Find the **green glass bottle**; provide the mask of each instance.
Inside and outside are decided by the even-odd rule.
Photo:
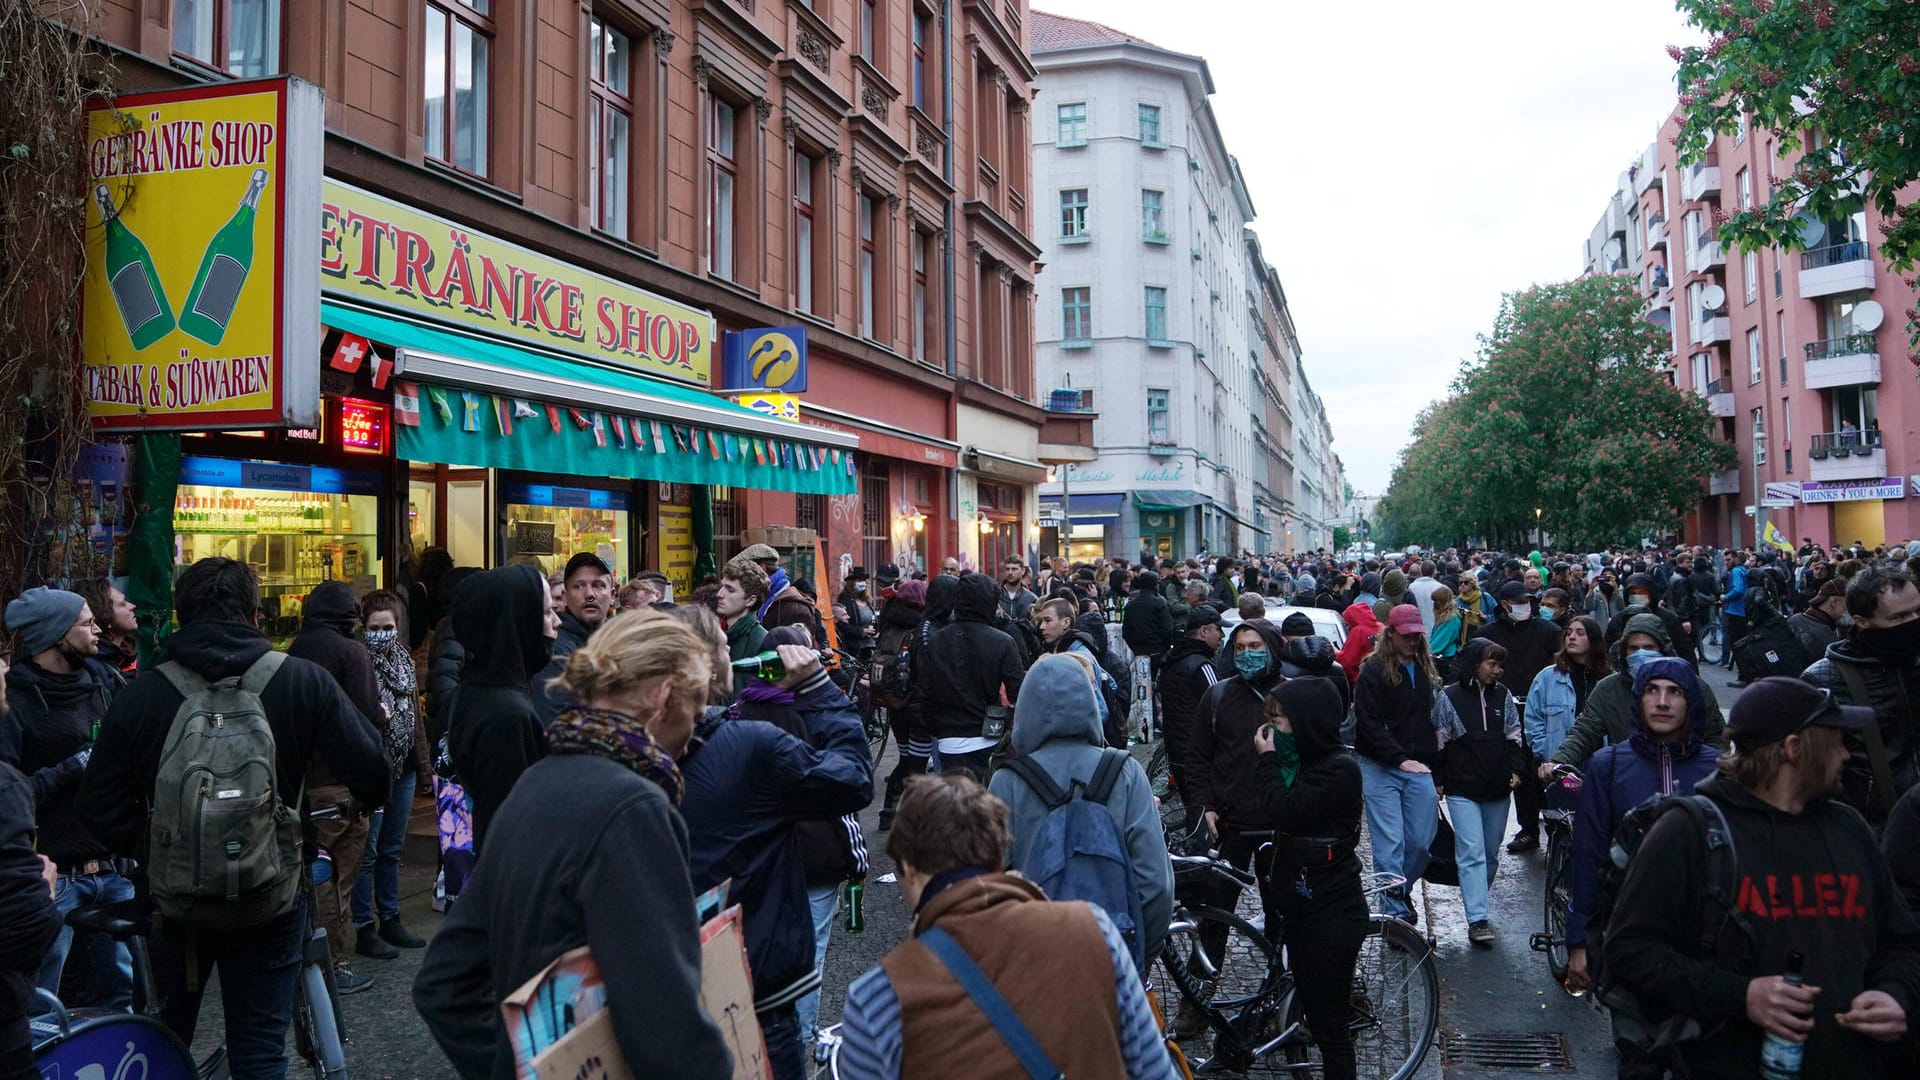
[[[250,268],[253,255],[257,205],[268,178],[266,169],[256,169],[237,211],[214,235],[207,247],[180,317],[180,328],[208,345],[218,346],[223,338]]]
[[[148,248],[120,219],[107,185],[98,185],[95,193],[105,228],[105,275],[134,349],[141,350],[153,344],[172,330],[176,324],[156,267]]]

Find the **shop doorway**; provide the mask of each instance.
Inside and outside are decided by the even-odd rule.
[[[488,482],[483,476],[479,479],[447,480],[444,485],[446,508],[446,546],[456,566],[490,567],[488,544],[490,515],[488,511]]]

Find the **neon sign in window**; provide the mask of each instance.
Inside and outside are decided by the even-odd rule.
[[[341,447],[350,453],[369,454],[385,454],[388,423],[388,409],[379,404],[351,399],[341,401],[338,431]]]

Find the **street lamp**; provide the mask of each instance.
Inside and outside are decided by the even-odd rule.
[[[980,513],[977,519],[977,526],[980,533],[984,536],[991,535],[994,530],[994,523],[984,513]]]
[[[912,528],[915,533],[920,533],[924,531],[926,519],[926,515],[916,508],[909,518]]]
[[[1535,545],[1543,543],[1543,536],[1540,525],[1543,508],[1536,505],[1535,511],[1536,519],[1536,528]]]

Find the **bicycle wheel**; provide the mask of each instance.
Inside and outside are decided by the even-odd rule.
[[[347,1069],[341,1031],[324,969],[317,964],[308,964],[302,968],[299,999],[296,1003],[296,1023],[299,1028],[299,1043],[302,1054],[312,1069],[315,1080],[346,1080]]]
[[[1149,981],[1163,1011],[1176,1016],[1184,1001],[1201,1004],[1215,1016],[1209,1017],[1214,1043],[1209,1052],[1201,1052],[1207,1031],[1180,1046],[1196,1071],[1247,1071],[1278,1038],[1290,983],[1274,962],[1274,948],[1262,931],[1237,915],[1209,908],[1195,908],[1174,921]],[[1211,963],[1201,945],[1203,938],[1218,936],[1226,941],[1219,965]]]
[[[1171,781],[1170,770],[1170,761],[1164,740],[1155,746],[1147,764],[1147,773],[1153,794],[1160,799],[1163,809],[1170,802],[1179,802],[1178,793]]]
[[[1393,1080],[1406,1080],[1415,1073],[1436,1038],[1440,981],[1430,945],[1417,931],[1395,918],[1374,916],[1356,962],[1350,1028],[1359,1076]],[[1319,1056],[1302,1025],[1301,1037],[1286,1044],[1288,1061],[1294,1065],[1318,1064]],[[1301,1023],[1297,1001],[1290,1003],[1288,1024]]]
[[[875,706],[865,724],[865,733],[870,753],[870,759],[875,766],[879,765],[890,735],[890,720],[885,707]]]
[[[1720,664],[1725,658],[1724,630],[1722,623],[1717,620],[1705,628],[1699,640],[1699,650],[1703,661],[1708,664]]]
[[[1571,882],[1572,836],[1563,826],[1549,829],[1543,926],[1550,940],[1546,953],[1552,974],[1556,981],[1565,983],[1568,967],[1568,951],[1566,943],[1566,928]]]

